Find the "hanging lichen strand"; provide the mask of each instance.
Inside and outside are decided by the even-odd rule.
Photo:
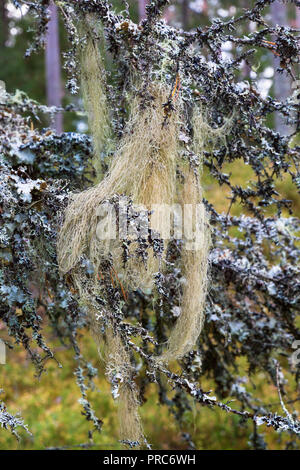
[[[172,330],[167,343],[167,348],[159,360],[166,362],[181,358],[186,354],[194,347],[201,332],[204,320],[204,307],[207,289],[208,279],[208,255],[210,244],[210,229],[207,214],[202,199],[202,191],[199,180],[199,174],[197,174],[190,168],[185,168],[184,177],[184,181],[181,193],[179,194],[182,211],[184,215],[184,232],[183,245],[181,251],[181,269],[183,276],[183,283],[182,296],[180,308],[180,314]],[[194,233],[192,238],[190,232]]]
[[[81,78],[81,86],[84,105],[87,111],[89,128],[93,137],[94,157],[94,165],[98,179],[100,179],[102,174],[103,153],[105,150],[105,146],[111,142],[110,138],[111,128],[105,88],[105,74],[100,52],[99,47],[99,43],[95,38],[94,29],[96,32],[96,37],[101,36],[100,24],[94,16],[89,15],[86,21],[80,23],[79,28],[81,35],[81,40],[78,52],[79,58]]]
[[[81,302],[88,310],[93,333],[100,345],[104,341],[106,348],[107,375],[113,385],[120,382],[114,394],[119,402],[121,439],[141,445],[144,439],[138,413],[138,394],[134,380],[130,357],[123,343],[115,313],[121,311],[121,303],[127,300],[128,292],[155,288],[155,279],[164,269],[169,238],[162,235],[168,230],[170,214],[165,217],[156,217],[157,207],[171,207],[176,203],[180,206],[183,223],[181,261],[183,280],[180,309],[181,313],[170,334],[165,351],[154,359],[159,363],[167,363],[182,357],[193,348],[200,334],[204,318],[204,305],[207,288],[208,255],[210,236],[210,230],[205,208],[202,202],[202,192],[198,172],[184,162],[183,183],[176,180],[176,168],[181,164],[179,134],[184,105],[179,97],[179,82],[177,74],[174,90],[164,81],[157,81],[146,87],[142,84],[137,84],[131,102],[129,119],[107,175],[97,186],[78,194],[73,194],[64,215],[64,223],[59,235],[57,249],[59,266],[62,273],[70,275],[78,290]],[[96,45],[88,39],[88,54],[82,62],[82,82],[95,150],[103,148],[105,132],[101,133],[101,126],[106,126],[107,116],[103,74],[102,61],[94,58],[100,52]],[[121,197],[125,198],[125,211],[128,216],[128,207],[140,215],[142,210],[144,221],[149,222],[146,235],[141,236],[138,228],[134,238],[130,233],[127,239],[115,237],[111,215],[106,219],[111,237],[102,240],[99,236],[99,211],[106,204],[118,201],[120,206]],[[117,285],[122,293],[119,304],[111,301],[111,292]],[[92,271],[88,275],[81,265],[84,257],[90,265]],[[98,298],[102,298],[102,306],[99,312]],[[187,239],[188,228],[193,239]],[[98,94],[100,104],[94,104]],[[99,323],[104,321],[105,328]],[[186,207],[190,209],[187,216]],[[98,91],[94,94],[93,87]]]
[[[96,186],[79,194],[73,194],[71,202],[65,213],[64,225],[61,230],[58,245],[58,258],[62,273],[68,273],[78,262],[81,255],[86,251],[97,272],[100,264],[112,252],[114,269],[121,271],[123,263],[118,241],[111,240],[101,243],[97,237],[96,232],[99,219],[98,215],[99,205],[117,194],[130,196],[135,205],[142,205],[150,211],[152,204],[171,204],[175,200],[176,182],[176,155],[178,151],[178,114],[176,110],[166,117],[164,105],[167,99],[167,90],[158,84],[149,89],[151,100],[147,107],[141,109],[138,97],[134,99],[128,124],[114,157],[107,176]],[[145,277],[151,276],[158,268],[158,261],[152,268],[147,264],[142,272],[143,263],[131,258],[130,263],[133,270],[137,262],[139,270],[132,275],[132,271],[127,265],[125,276],[138,286],[145,281]]]

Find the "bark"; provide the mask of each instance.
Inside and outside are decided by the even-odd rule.
[[[182,6],[181,10],[182,18],[182,25],[184,30],[188,30],[189,26],[189,0],[182,0]]]
[[[9,34],[9,24],[7,12],[6,3],[4,0],[1,0],[0,7],[0,45],[1,47],[5,47]]]
[[[280,67],[280,62],[278,57],[274,54],[273,62],[274,70],[274,94],[276,99],[280,101],[284,101],[291,93],[291,81],[289,76],[285,73],[279,73],[275,71]],[[286,5],[282,3],[278,2],[271,3],[271,12],[273,25],[289,26],[288,20],[287,9]],[[286,135],[291,132],[291,128],[284,123],[284,120],[280,114],[277,111],[275,114],[275,125],[276,131],[282,133],[280,134]]]
[[[48,29],[46,39],[46,54],[45,58],[46,72],[46,82],[47,102],[48,106],[56,106],[60,107],[62,103],[61,69],[60,58],[59,33],[58,13],[56,5],[51,1],[49,8],[49,11],[51,18],[48,24]],[[51,126],[57,133],[61,133],[63,130],[63,117],[62,113],[59,113],[54,116]]]
[[[146,15],[146,10],[147,0],[138,0],[138,4],[139,20],[140,21],[144,19],[145,19]]]

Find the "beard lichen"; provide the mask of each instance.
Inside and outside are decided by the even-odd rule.
[[[102,32],[99,23],[90,15],[86,21],[80,23],[79,29],[81,33],[81,39],[80,46],[78,51],[81,75],[81,87],[84,106],[87,112],[89,128],[92,136],[94,155],[93,164],[95,169],[97,181],[100,181],[103,176],[103,166],[104,152],[111,143],[111,126],[109,109],[106,91],[106,83],[105,70],[102,58],[99,44],[94,37],[93,30],[96,29],[97,35],[102,36]]]
[[[107,174],[99,184],[81,193],[73,194],[64,215],[64,222],[59,234],[57,252],[60,271],[72,278],[80,297],[88,312],[93,333],[99,345],[104,343],[107,374],[119,403],[121,441],[129,441],[141,445],[145,441],[138,411],[139,404],[137,387],[134,381],[130,355],[124,344],[115,313],[121,311],[113,298],[111,288],[119,287],[122,294],[119,298],[119,304],[127,300],[129,291],[155,289],[155,277],[164,271],[168,241],[161,237],[169,229],[170,217],[158,217],[153,207],[178,205],[184,215],[184,228],[182,236],[181,265],[183,284],[181,296],[180,315],[170,333],[164,353],[154,358],[155,362],[162,364],[181,358],[193,348],[201,332],[204,320],[204,309],[208,280],[208,255],[210,244],[210,227],[207,213],[203,203],[199,169],[182,160],[179,136],[183,104],[180,98],[173,101],[165,82],[155,82],[148,86],[146,101],[141,99],[146,90],[141,85],[131,103],[129,119],[113,158]],[[101,152],[107,137],[107,114],[104,87],[95,45],[88,41],[86,47],[86,54],[82,63],[85,101],[93,136],[95,152]],[[98,232],[99,210],[107,203],[119,203],[122,199],[127,215],[129,206],[133,215],[130,224],[136,225],[135,217],[142,213],[146,221],[150,223],[147,234],[142,237],[138,229],[123,239],[113,236],[102,239]],[[204,114],[197,107],[192,121],[194,128],[194,150],[201,154],[207,140],[216,134],[206,121]],[[112,214],[105,220],[114,235]],[[83,265],[83,258],[90,265],[89,275]],[[216,131],[218,140],[225,131],[225,127]],[[178,168],[182,181],[178,182]],[[102,320],[102,327],[95,319]]]

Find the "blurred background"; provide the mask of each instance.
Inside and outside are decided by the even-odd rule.
[[[55,363],[49,363],[47,371],[38,381],[34,376],[34,370],[24,351],[19,348],[7,352],[7,364],[0,367],[0,388],[5,390],[5,401],[11,412],[20,412],[34,435],[33,439],[24,434],[20,444],[10,434],[0,430],[0,449],[40,449],[59,446],[73,447],[87,440],[89,425],[81,414],[81,407],[78,401],[80,394],[74,380],[74,362],[71,351],[59,343],[49,330],[45,321],[45,327],[49,339],[63,368],[59,369]],[[68,49],[68,41],[55,5],[51,4],[51,14],[45,51],[25,58],[25,53],[32,38],[33,18],[27,14],[27,6],[17,8],[12,1],[0,0],[0,79],[5,82],[7,91],[13,93],[17,89],[24,91],[29,97],[47,105],[65,106],[71,104],[82,107],[81,96],[73,96],[65,89],[66,75],[61,63],[62,54]],[[148,394],[148,400],[141,412],[147,436],[155,449],[186,449],[185,433],[190,433],[197,449],[247,449],[252,430],[247,423],[242,426],[237,416],[229,416],[222,412],[199,407],[192,403],[186,415],[181,429],[177,428],[175,421],[166,408],[158,404],[154,386]],[[253,5],[254,1],[238,0],[177,0],[165,9],[164,18],[168,24],[190,30],[207,25],[213,18],[228,19]],[[276,56],[271,51],[261,48],[255,64],[240,63],[239,80],[247,81],[264,96],[270,94],[279,100],[283,100],[292,93],[292,84],[287,75],[275,72],[280,65]],[[95,437],[96,449],[117,449],[116,437],[118,425],[116,410],[102,370],[96,382],[97,388],[89,395],[98,415],[104,422],[103,433]],[[293,2],[275,1],[267,12],[267,22],[300,28],[300,10]],[[56,115],[54,122],[42,122],[41,126],[50,126],[58,132],[88,132],[87,120],[81,115],[69,112]],[[270,412],[278,410],[278,397],[275,388],[266,382],[264,375],[257,374],[251,382],[243,383],[245,389],[254,390],[257,396],[269,396]],[[227,190],[219,187],[206,171],[204,177],[205,196],[220,212],[228,209]],[[237,161],[228,164],[225,170],[233,176],[232,183],[247,185],[252,175],[252,169]],[[287,176],[277,182],[277,188],[282,195],[293,201],[295,215],[300,215],[300,199]],[[132,20],[138,22],[145,17],[146,0],[128,0]],[[99,366],[96,348],[92,340],[83,333],[81,341],[88,358],[95,367]],[[271,449],[282,448],[282,441],[287,442],[288,438],[265,429],[266,439]],[[278,116],[272,116],[267,124],[283,134],[292,132]],[[222,45],[223,58],[232,57],[231,43]],[[116,10],[122,11],[124,5],[123,1],[112,0]],[[237,205],[232,208],[231,215],[239,215],[244,209]],[[253,31],[254,24],[243,25],[245,35]],[[248,365],[241,361],[240,378]],[[208,380],[201,385],[207,390],[213,387]],[[3,325],[0,320],[0,334],[5,334]]]
[[[56,5],[51,5],[51,20],[49,24],[45,53],[33,54],[25,59],[25,53],[30,44],[32,37],[32,30],[33,18],[27,14],[28,8],[24,5],[18,9],[11,0],[1,0],[0,5],[0,79],[5,81],[8,93],[20,88],[32,98],[47,105],[65,105],[76,102],[80,98],[71,96],[65,88],[66,76],[65,72],[61,66],[61,56],[68,48],[68,41]],[[164,18],[168,24],[188,30],[207,25],[214,18],[218,18],[224,21],[241,12],[245,8],[251,7],[248,0],[178,0],[171,2],[170,6],[165,9]],[[278,57],[270,51],[261,48],[261,55],[256,55],[257,63],[251,68],[243,61],[240,67],[240,79],[244,79],[255,85],[260,93],[264,96],[270,94],[279,99],[285,99],[291,92],[291,82],[286,74],[273,73],[280,66]],[[300,8],[296,8],[296,2],[281,0],[275,2],[270,6],[267,21],[272,24],[300,28]],[[73,116],[65,115],[63,120],[60,116],[55,124],[57,131],[87,131],[84,123]],[[145,17],[145,7],[148,0],[128,0],[132,20],[137,22]],[[222,56],[231,59],[231,43],[224,43],[222,47]],[[118,12],[124,10],[124,3],[120,0],[113,0],[113,4]],[[281,132],[284,128],[284,124],[278,119],[274,119],[275,128]],[[253,31],[256,26],[250,23],[239,27],[244,28],[246,33]]]

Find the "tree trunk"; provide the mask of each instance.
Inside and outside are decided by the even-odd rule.
[[[2,0],[1,0],[0,7],[0,47],[5,47],[7,39],[8,39],[9,31],[8,18],[6,5],[6,1]]]
[[[60,60],[59,33],[58,14],[56,5],[51,0],[49,8],[49,11],[51,18],[48,24],[48,29],[46,39],[46,54],[45,58],[46,70],[46,80],[47,102],[48,106],[56,106],[60,107],[62,103],[61,69]],[[51,126],[57,133],[61,133],[63,130],[63,117],[62,113],[59,113],[54,116]]]
[[[188,30],[189,24],[189,0],[182,0],[182,6],[181,10],[182,16],[182,26],[184,30]]]
[[[281,74],[275,71],[280,66],[280,62],[278,57],[274,54],[273,62],[274,70],[274,92],[275,98],[279,101],[283,101],[290,95],[291,91],[291,81],[289,77],[286,73]],[[287,13],[287,9],[286,5],[278,2],[271,3],[271,12],[273,25],[289,26],[288,21]],[[280,134],[286,135],[291,132],[291,128],[284,123],[284,120],[280,114],[281,113],[275,112],[275,125],[276,131],[282,133]]]
[[[138,7],[139,17],[139,21],[142,21],[146,16],[146,10],[147,0],[138,0]]]

